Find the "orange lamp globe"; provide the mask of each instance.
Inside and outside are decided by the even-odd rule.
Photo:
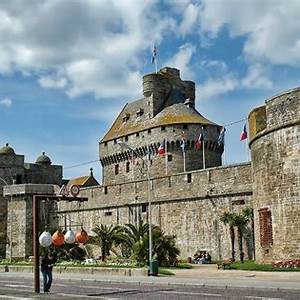
[[[52,236],[52,242],[54,246],[58,246],[58,247],[63,245],[64,243],[64,234],[60,231],[62,230],[57,230]]]
[[[89,237],[87,233],[84,229],[81,229],[81,230],[77,232],[75,238],[78,243],[80,243],[84,244],[88,241]]]

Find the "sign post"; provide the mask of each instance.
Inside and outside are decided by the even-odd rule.
[[[40,293],[40,281],[39,266],[40,262],[39,243],[39,232],[40,228],[39,219],[40,205],[40,201],[45,200],[59,201],[63,201],[74,202],[72,201],[83,202],[88,201],[88,198],[82,197],[77,197],[80,191],[79,185],[72,185],[69,192],[65,186],[62,186],[58,194],[59,195],[33,195],[33,203],[32,207],[33,213],[32,212],[33,220],[33,243],[34,265],[34,292]],[[73,196],[69,196],[70,193]]]

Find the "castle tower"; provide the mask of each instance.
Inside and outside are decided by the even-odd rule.
[[[249,115],[250,143],[253,171],[253,202],[255,229],[255,238],[256,260],[261,263],[279,260],[294,259],[300,259],[300,204],[299,200],[300,186],[300,87],[283,93],[267,100],[264,106],[254,109]]]
[[[149,160],[149,172],[151,177],[159,177],[178,173],[184,171],[183,153],[180,144],[183,135],[186,142],[185,163],[185,170],[189,171],[203,168],[203,161],[202,150],[195,149],[195,143],[201,132],[204,137],[203,145],[205,150],[205,167],[212,167],[221,165],[221,157],[223,150],[223,145],[218,145],[218,139],[221,127],[203,117],[195,108],[195,82],[181,80],[179,70],[167,67],[162,69],[157,73],[148,74],[143,77],[143,98],[125,105],[109,130],[99,144],[100,160],[103,167],[103,184],[106,185],[138,180],[146,177],[145,165]],[[157,155],[157,150],[164,140],[168,152],[164,157]],[[134,153],[128,149],[122,149],[117,141],[122,141],[134,149]]]

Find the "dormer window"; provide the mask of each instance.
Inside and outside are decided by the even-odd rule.
[[[189,98],[187,98],[184,103],[187,107],[192,108],[193,106],[193,101]]]
[[[130,116],[130,114],[125,114],[123,117],[123,123],[125,123],[129,120]]]
[[[144,111],[141,107],[136,113],[137,118],[141,117],[144,113]]]

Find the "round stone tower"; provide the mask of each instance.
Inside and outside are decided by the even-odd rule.
[[[103,185],[123,183],[146,178],[145,164],[149,162],[148,170],[151,177],[159,177],[192,170],[217,166],[221,165],[221,157],[223,150],[223,144],[217,142],[221,127],[202,116],[195,108],[195,86],[193,82],[181,80],[179,70],[167,67],[162,69],[157,73],[145,75],[143,79],[143,94],[144,98],[130,103],[125,106],[109,130],[99,144],[100,160],[103,167]],[[166,154],[162,156],[158,155],[158,150],[163,144]],[[120,148],[119,141],[127,144],[128,148]],[[182,140],[186,141],[183,154]],[[200,134],[204,138],[198,142]]]
[[[250,143],[253,171],[253,200],[255,231],[255,238],[256,260],[261,263],[290,259],[300,259],[300,253],[300,143],[300,87],[283,93],[266,100],[265,105],[257,108],[250,112],[248,119],[250,132]]]

